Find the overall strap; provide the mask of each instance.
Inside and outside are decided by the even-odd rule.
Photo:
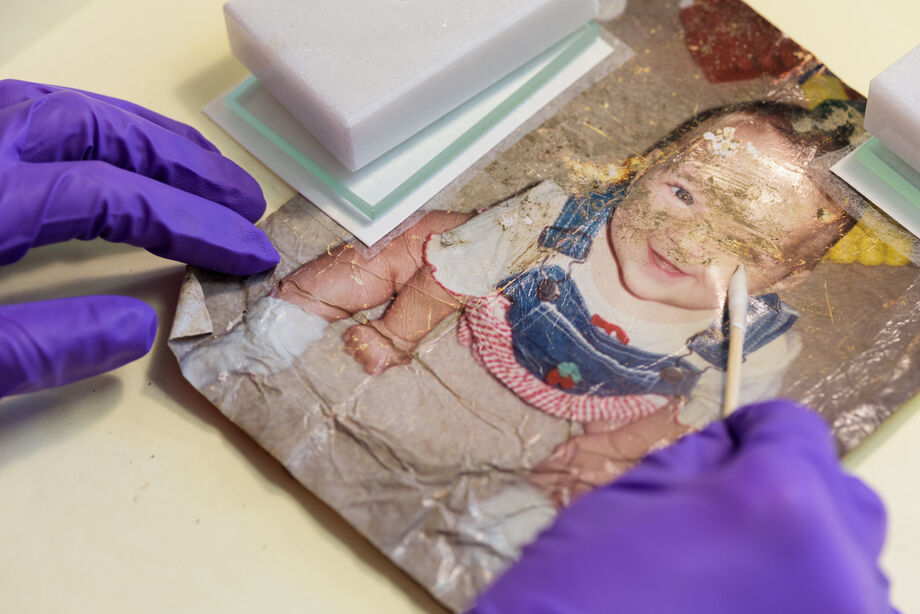
[[[573,196],[568,199],[561,212],[552,225],[543,229],[539,239],[539,246],[553,250],[579,261],[585,259],[596,235],[609,220],[618,203],[626,192],[628,182],[622,182],[611,185],[607,191],[597,193],[593,192],[585,196]]]
[[[750,298],[746,317],[747,327],[743,351],[745,356],[757,350],[787,331],[794,324],[798,317],[798,313],[782,301],[778,294],[772,293]],[[721,326],[714,324],[704,331],[693,336],[688,343],[688,348],[713,365],[724,370],[727,364],[729,328],[729,319],[726,311]]]
[[[628,180],[611,185],[605,192],[593,192],[585,196],[573,196],[568,199],[553,224],[543,229],[539,238],[539,247],[550,249],[578,261],[585,260],[598,232],[606,225],[629,186]],[[798,318],[798,313],[783,302],[777,294],[772,293],[750,298],[747,316],[747,330],[744,347],[745,356],[757,350],[788,330]],[[727,363],[729,323],[727,312],[721,325],[716,324],[692,337],[688,343],[688,348],[714,366],[724,369]]]

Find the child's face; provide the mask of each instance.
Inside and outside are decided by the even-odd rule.
[[[798,268],[815,248],[809,247],[821,226],[835,222],[841,213],[805,175],[805,153],[799,152],[775,129],[746,115],[725,117],[689,139],[677,153],[657,163],[633,181],[611,220],[608,235],[624,287],[636,297],[687,309],[712,309],[723,304],[728,281],[739,263],[745,264],[751,294],[763,292]]]

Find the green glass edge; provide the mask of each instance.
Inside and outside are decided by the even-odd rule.
[[[592,21],[550,49],[568,46],[559,55],[475,124],[401,184],[374,205],[369,203],[342,184],[311,159],[301,153],[240,103],[240,98],[258,82],[255,76],[249,77],[226,97],[225,103],[232,111],[258,131],[283,152],[351,203],[371,219],[387,211],[401,200],[436,171],[451,161],[485,132],[500,121],[567,65],[596,39],[600,32],[600,26]]]
[[[920,174],[889,149],[882,144],[877,138],[873,137],[856,151],[857,160],[865,167],[915,207],[920,208]]]
[[[373,220],[373,206],[351,191],[330,175],[319,165],[304,155],[242,105],[238,99],[257,83],[257,79],[252,75],[226,97],[225,102],[230,109],[264,136],[272,143],[323,182],[354,205]]]

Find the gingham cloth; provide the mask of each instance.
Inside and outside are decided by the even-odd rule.
[[[543,382],[518,363],[514,354],[511,328],[506,316],[511,302],[503,295],[482,297],[470,297],[459,322],[458,337],[461,344],[470,347],[475,358],[495,377],[526,402],[536,408],[557,417],[582,422],[602,420],[611,422],[613,426],[620,426],[654,413],[669,403],[669,397],[653,394],[640,394],[617,396],[597,396],[589,394],[574,394]]]

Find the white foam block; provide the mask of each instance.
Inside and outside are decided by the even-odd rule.
[[[418,186],[387,212],[372,221],[363,215],[250,124],[245,121],[225,104],[226,92],[204,107],[205,113],[266,165],[331,218],[367,245],[373,245],[429,200],[481,157],[501,142],[523,123],[601,62],[606,60],[611,70],[629,60],[635,54],[625,43],[609,37],[614,46],[602,39],[597,39],[510,113],[480,136],[457,156]],[[407,159],[401,155],[394,159],[385,159],[359,172],[370,173],[359,185],[349,186],[362,192],[362,196],[372,201],[384,196],[395,180],[405,179],[417,169],[418,160]],[[270,97],[259,97],[263,107],[252,110],[264,118],[272,118],[272,128],[284,133],[286,138],[305,156],[313,156],[315,150],[311,137],[298,126],[292,126],[283,109]],[[438,130],[426,135],[423,150],[442,149],[455,137],[451,131]],[[414,159],[414,151],[403,154]]]
[[[920,170],[920,45],[871,80],[865,120],[866,129],[897,155],[915,169]]]
[[[545,50],[595,17],[598,0],[231,0],[224,6],[231,47],[234,53],[272,93],[330,152],[352,171],[362,167]]]

